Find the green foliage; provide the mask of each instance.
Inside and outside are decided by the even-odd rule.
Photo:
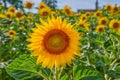
[[[15,79],[18,80],[32,80],[30,79],[42,80],[43,78],[47,79],[47,77],[44,77],[45,75],[47,75],[45,76],[50,75],[50,71],[48,70],[44,70],[46,69],[41,68],[41,65],[36,65],[36,58],[35,57],[31,57],[28,55],[24,55],[26,54],[22,55],[18,58],[17,58],[10,64],[6,67],[6,69],[7,73]]]
[[[85,66],[81,66],[75,65],[73,68],[74,80],[88,80],[86,79],[93,80],[95,77],[96,79],[96,80],[100,78],[102,78],[102,80],[103,80],[105,79],[101,77],[98,71],[92,68],[93,67]]]

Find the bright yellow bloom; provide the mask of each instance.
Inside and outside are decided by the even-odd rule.
[[[33,3],[28,1],[27,0],[24,4],[24,7],[30,9],[32,9],[33,5]]]
[[[14,13],[16,9],[14,6],[10,6],[8,9],[8,11]]]
[[[31,43],[27,45],[29,46],[28,47],[31,51],[32,49],[32,56],[38,56],[37,60],[37,64],[42,63],[43,68],[44,67],[47,67],[51,69],[55,66],[55,67],[59,68],[61,66],[65,67],[67,63],[69,66],[71,62],[74,58],[75,60],[75,55],[80,55],[79,50],[80,50],[79,45],[80,45],[79,40],[80,39],[78,31],[73,29],[73,26],[69,23],[66,22],[66,20],[62,20],[62,18],[60,17],[54,18],[56,17],[51,16],[53,17],[46,19],[48,20],[47,22],[42,20],[41,18],[41,24],[43,25],[36,24],[37,27],[32,29],[33,33],[30,34],[31,39],[30,37],[28,40]]]
[[[108,18],[107,17],[103,17],[99,19],[99,25],[107,25],[108,23]]]
[[[41,2],[38,7],[38,9],[42,9],[47,7],[47,5],[43,2]]]
[[[89,30],[89,24],[82,20],[78,20],[80,21],[76,23],[79,27],[85,28],[88,32]]]
[[[17,33],[13,30],[11,30],[7,32],[7,36],[11,37],[11,38],[15,36],[16,34]]]
[[[85,13],[86,17],[90,16],[91,12],[87,12]]]
[[[19,11],[18,11],[14,13],[16,14],[15,15],[17,19],[18,20],[25,18],[24,17],[24,16],[23,12]]]
[[[44,8],[39,11],[40,15],[44,18],[48,17],[51,13],[51,11],[49,7],[45,8]]]
[[[96,30],[94,31],[99,32],[104,32],[105,26],[103,25],[98,25],[97,27],[96,25]]]
[[[67,16],[72,16],[73,14],[73,13],[72,9],[68,6],[66,6],[68,5],[64,6],[63,11]]]
[[[4,14],[0,14],[0,18],[5,18],[6,16]]]
[[[94,17],[99,18],[102,16],[102,11],[98,10],[98,11],[94,13]]]
[[[110,21],[109,26],[111,29],[116,30],[118,31],[120,28],[120,21],[116,19],[114,19]]]
[[[119,10],[118,6],[114,5],[116,6],[113,6],[112,11],[114,13],[118,12]]]
[[[113,10],[112,9],[112,5],[110,4],[106,4],[108,5],[105,5],[104,9],[108,10],[109,11]]]
[[[12,18],[13,14],[10,12],[6,12],[5,15],[7,18]]]
[[[80,17],[80,18],[82,21],[86,21],[87,17],[85,14],[82,14]]]

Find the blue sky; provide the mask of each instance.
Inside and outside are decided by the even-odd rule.
[[[96,0],[56,0],[58,1],[57,5],[59,9],[62,9],[65,5],[69,5],[73,10],[73,11],[77,11],[79,9],[95,9],[95,4]],[[120,0],[98,0],[99,2],[99,7],[102,8],[103,6],[104,5],[109,3],[110,4],[115,5],[116,4],[120,6]],[[32,1],[34,3],[34,7],[38,6],[41,1],[42,0],[28,0],[26,1]],[[34,9],[31,11],[36,12],[38,11]],[[25,2],[26,0],[22,0]]]

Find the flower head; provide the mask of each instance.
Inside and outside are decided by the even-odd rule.
[[[32,9],[33,5],[33,3],[28,1],[27,0],[24,4],[24,7],[30,9]]]
[[[8,11],[14,13],[16,9],[14,6],[10,6],[8,9]]]
[[[111,11],[112,9],[112,5],[110,4],[106,4],[108,5],[105,5],[104,9],[108,11]]]
[[[51,11],[49,7],[45,7],[47,8],[44,8],[39,11],[40,15],[44,18],[48,17],[50,15]]]
[[[94,31],[99,32],[104,32],[105,26],[103,25],[98,25],[97,27],[96,25],[96,30]]]
[[[66,6],[68,5],[64,6],[63,11],[67,16],[72,16],[73,14],[73,13],[72,9],[68,6]]]
[[[94,13],[94,17],[99,18],[102,16],[102,11],[98,10],[98,11]]]
[[[41,2],[38,7],[38,9],[42,9],[47,7],[47,5],[43,2]]]
[[[106,17],[101,17],[99,20],[99,24],[102,25],[107,25],[108,23],[108,18]]]
[[[7,32],[7,35],[12,38],[13,37],[17,34],[16,33],[14,30],[11,30]]]
[[[56,18],[52,16],[52,18],[48,18],[48,21],[47,22],[42,20],[41,18],[41,21],[42,25],[36,24],[37,27],[32,29],[33,33],[30,34],[31,39],[30,37],[28,40],[31,43],[27,45],[29,46],[28,47],[31,51],[32,49],[32,55],[34,56],[38,56],[37,61],[37,63],[42,63],[43,68],[44,67],[47,67],[51,69],[55,66],[58,68],[61,66],[65,67],[67,63],[69,65],[74,58],[75,60],[75,55],[79,55],[79,44],[80,46],[79,39],[80,39],[79,34],[76,30],[73,29],[71,24],[66,22],[66,20],[62,20],[61,16]]]
[[[114,19],[110,21],[109,26],[111,29],[116,30],[118,31],[120,28],[120,21],[116,19]]]

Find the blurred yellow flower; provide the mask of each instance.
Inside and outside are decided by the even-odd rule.
[[[12,39],[16,34],[16,32],[14,30],[10,30],[7,32],[7,36],[11,37]]]
[[[116,6],[113,6],[112,11],[114,13],[118,12],[119,10],[118,6],[114,5]]]
[[[85,21],[86,21],[87,17],[85,14],[83,14],[80,16],[80,20]]]
[[[94,31],[99,32],[104,32],[105,28],[105,26],[103,25],[98,25],[97,27],[96,25],[96,30]]]
[[[39,11],[40,15],[44,18],[48,17],[51,13],[51,11],[49,7],[45,8],[44,8]]]
[[[108,23],[108,18],[106,17],[101,17],[99,20],[99,25],[107,25]]]
[[[89,31],[89,24],[82,20],[80,20],[76,23],[77,25],[78,26],[84,28],[88,31]]]
[[[15,12],[16,19],[19,20],[24,18],[24,16],[23,12],[19,11]]]
[[[12,18],[13,14],[14,13],[8,12],[5,13],[6,18]]]
[[[16,9],[14,6],[10,6],[8,9],[8,11],[14,13]]]
[[[44,67],[47,67],[51,69],[55,67],[54,66],[57,68],[58,68],[62,66],[65,67],[67,63],[69,66],[71,62],[74,58],[75,60],[75,55],[80,55],[79,49],[80,51],[79,45],[80,45],[79,41],[80,37],[78,32],[72,28],[73,26],[69,23],[66,22],[66,20],[62,20],[61,16],[56,18],[52,16],[51,18],[48,18],[48,22],[44,21],[41,18],[41,21],[42,25],[36,24],[37,27],[32,29],[33,31],[34,32],[30,34],[31,39],[30,37],[28,40],[30,43],[29,45],[28,43],[28,48],[33,51],[32,54],[32,56],[38,56],[37,60],[37,64],[42,63],[43,68]]]
[[[116,19],[114,19],[110,21],[109,26],[111,29],[118,31],[120,28],[120,21]]]
[[[26,1],[24,4],[24,8],[32,9],[33,5],[33,3],[29,1]]]
[[[64,5],[63,12],[64,13],[68,16],[72,16],[73,14],[73,12],[71,8],[67,5],[65,7]]]
[[[90,16],[91,12],[87,12],[85,13],[86,17]]]
[[[112,10],[112,5],[110,4],[106,4],[108,5],[105,5],[104,9],[110,11]]]
[[[0,14],[0,18],[5,18],[6,16],[4,14]]]
[[[94,12],[94,17],[99,18],[102,16],[102,11],[98,10],[99,11]]]
[[[47,5],[43,2],[41,2],[38,7],[38,9],[42,9],[47,7]]]

